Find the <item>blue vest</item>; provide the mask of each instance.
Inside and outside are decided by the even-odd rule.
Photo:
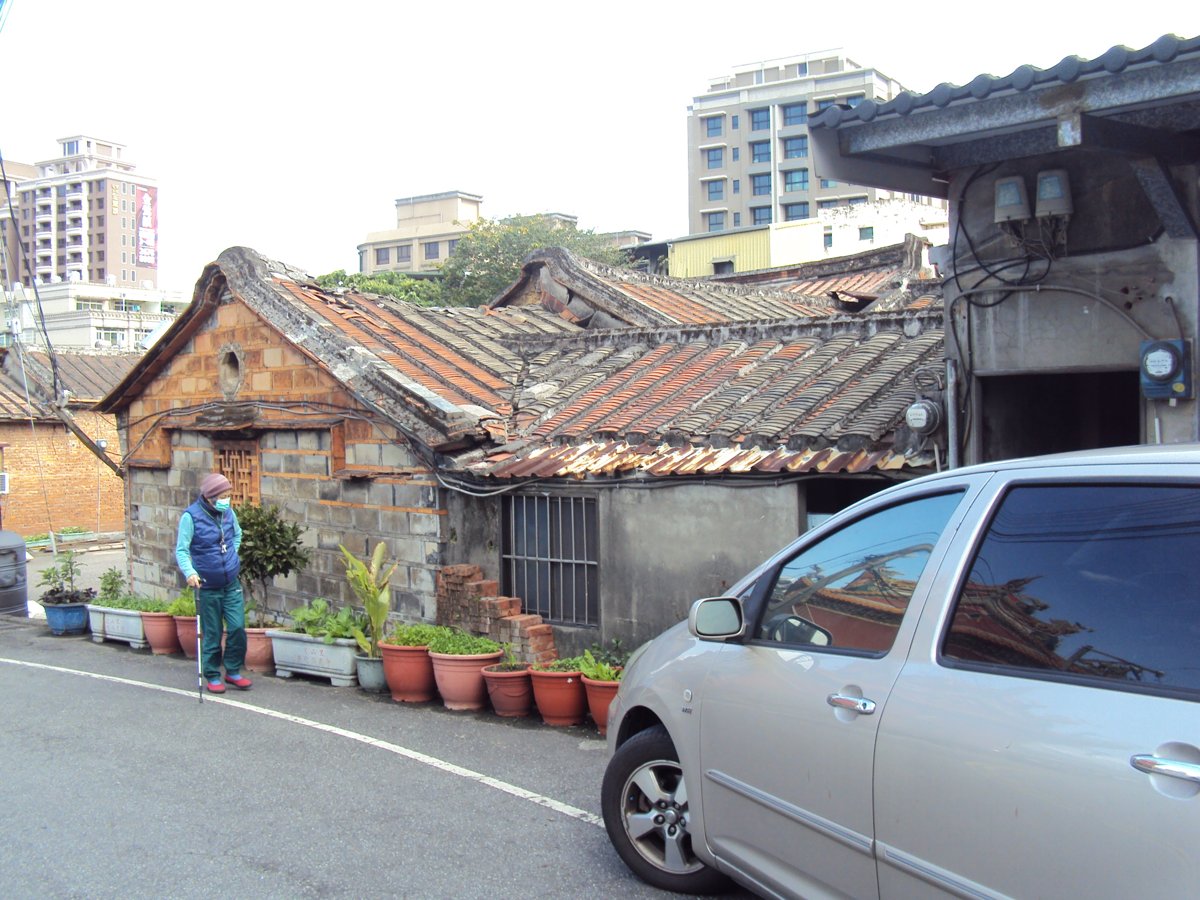
[[[231,509],[222,513],[219,524],[215,517],[216,511],[202,499],[198,499],[186,509],[192,518],[194,533],[189,549],[193,566],[202,579],[201,589],[221,589],[237,582],[241,563],[234,548],[234,514]],[[222,545],[226,548],[223,554],[221,550]]]

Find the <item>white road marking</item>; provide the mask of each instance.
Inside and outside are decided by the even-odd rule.
[[[476,782],[589,824],[604,827],[602,818],[570,805],[423,753],[363,734],[309,719],[253,705],[222,696],[206,695],[204,701],[225,705],[336,735],[387,751],[441,771]],[[197,692],[96,673],[0,657],[1,663],[68,674],[172,694],[196,701]]]

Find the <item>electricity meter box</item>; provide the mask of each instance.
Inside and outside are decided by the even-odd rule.
[[[1190,342],[1183,340],[1142,341],[1140,348],[1139,378],[1143,396],[1149,399],[1191,399],[1193,395]]]

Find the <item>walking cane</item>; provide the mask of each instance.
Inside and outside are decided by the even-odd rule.
[[[198,702],[203,703],[203,686],[202,663],[201,640],[201,622],[199,612],[197,612],[196,619],[196,632],[197,636],[196,643],[197,674],[198,696]]]

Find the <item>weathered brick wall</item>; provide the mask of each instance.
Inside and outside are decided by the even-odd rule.
[[[466,631],[509,645],[513,654],[527,662],[547,662],[558,658],[552,626],[545,623],[540,615],[523,613],[520,598],[497,596],[498,586],[496,581],[484,579],[481,567],[473,565],[454,565],[441,568],[437,576],[437,623],[461,628]]]
[[[278,615],[318,596],[338,606],[354,603],[338,544],[364,558],[381,539],[388,545],[388,561],[400,563],[392,580],[393,608],[399,618],[433,621],[436,615],[435,573],[443,561],[446,514],[434,476],[411,451],[405,438],[341,388],[340,384],[238,301],[221,305],[211,323],[177,354],[122,416],[131,457],[129,538],[135,590],[151,594],[172,594],[181,583],[173,553],[179,515],[194,500],[200,478],[214,468],[214,441],[242,436],[253,449],[261,504],[278,506],[286,518],[305,527],[302,543],[310,550],[310,563],[302,572],[276,580],[267,600],[268,611]],[[245,430],[231,430],[233,424],[203,406],[231,400],[244,405],[242,414],[251,418]],[[236,372],[221,362],[233,347],[239,360]]]
[[[121,532],[125,528],[124,482],[105,465],[62,423],[36,421],[31,429],[30,422],[0,424],[0,443],[8,445],[3,450],[4,467],[9,476],[9,494],[0,496],[0,513],[3,517],[3,528],[26,537],[74,526],[89,532]],[[72,412],[79,426],[94,440],[108,440],[109,452],[117,459],[118,434],[112,418],[89,412]]]

